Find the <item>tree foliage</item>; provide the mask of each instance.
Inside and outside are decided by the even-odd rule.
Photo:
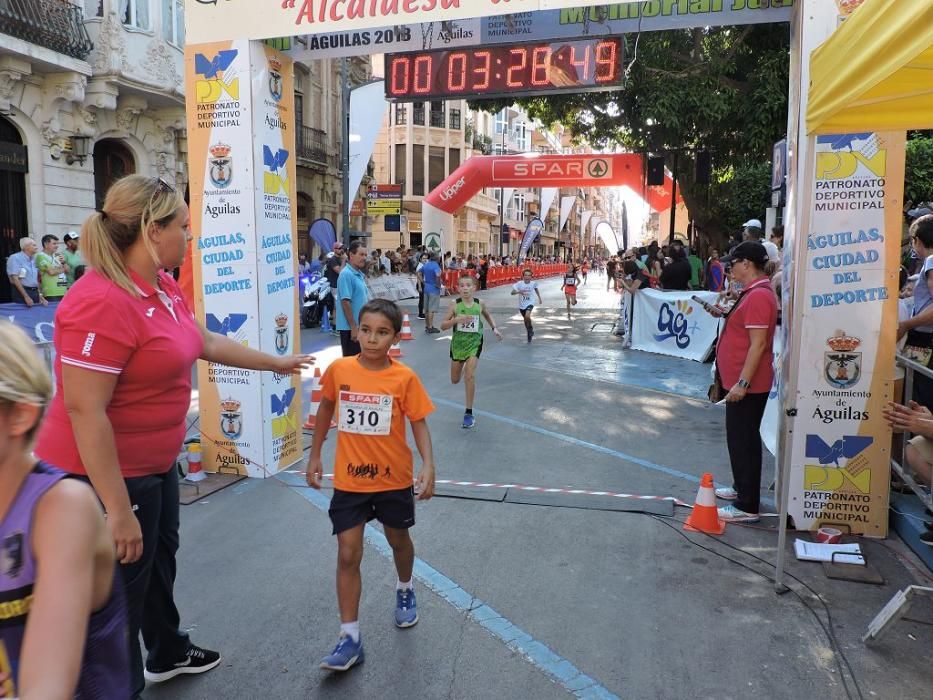
[[[710,189],[722,196],[735,187],[727,183],[744,182],[748,166],[770,163],[772,144],[786,134],[789,32],[787,23],[754,25],[650,32],[628,37],[626,61],[630,63],[624,90],[616,92],[592,92],[518,100],[530,115],[548,125],[559,123],[570,129],[574,136],[596,147],[622,147],[630,151],[664,156],[672,170],[676,154],[679,183],[692,217],[700,228],[718,238],[743,222],[730,218],[744,208],[737,203],[713,203],[706,186],[694,184],[693,157],[698,150],[711,151],[716,181]],[[501,103],[477,102],[474,106],[483,109],[498,109],[505,105]],[[767,205],[768,183],[761,199]],[[763,208],[753,212],[763,218]]]
[[[907,141],[906,150],[906,166],[904,197],[906,201],[916,204],[933,201],[933,137],[926,137],[918,136]]]

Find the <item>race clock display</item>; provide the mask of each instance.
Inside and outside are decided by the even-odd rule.
[[[548,42],[424,51],[385,55],[385,90],[387,99],[398,102],[465,98],[472,99],[545,95],[550,94],[621,89],[623,82],[622,62],[624,45],[622,36]]]

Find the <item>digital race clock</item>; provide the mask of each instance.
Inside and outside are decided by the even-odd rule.
[[[623,86],[622,62],[624,47],[622,36],[482,47],[433,50],[385,55],[385,85],[386,99],[394,101],[413,101],[473,98],[511,97],[619,89]]]

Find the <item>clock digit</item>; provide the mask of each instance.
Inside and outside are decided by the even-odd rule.
[[[534,48],[532,56],[531,85],[538,87],[545,86],[549,84],[548,72],[552,51],[549,46]]]
[[[395,58],[392,63],[391,70],[391,92],[395,95],[403,95],[407,93],[409,89],[410,69],[410,61],[407,57],[401,56]]]
[[[521,48],[514,48],[509,51],[509,65],[506,83],[509,88],[520,88],[526,84],[524,81],[524,75],[527,65],[527,52]],[[516,77],[515,73],[519,73],[521,77]],[[518,63],[514,60],[518,57]]]
[[[414,74],[413,89],[416,94],[425,94],[430,92],[431,77],[432,71],[432,57],[423,55],[415,58],[414,65]]]
[[[616,78],[619,68],[617,58],[617,46],[615,41],[601,41],[596,45],[595,52],[595,82],[600,83],[612,81]]]
[[[447,89],[452,92],[466,90],[466,68],[467,64],[466,53],[462,52],[456,52],[449,55],[448,66]]]
[[[577,68],[577,79],[581,82],[588,82],[590,74],[590,44],[587,44],[579,50],[583,53],[582,59],[578,59],[578,46],[570,45],[570,65]]]
[[[492,60],[490,51],[474,51],[473,56],[477,64],[472,71],[474,75],[482,76],[478,81],[473,83],[472,90],[487,90],[490,85],[491,73],[490,69]]]

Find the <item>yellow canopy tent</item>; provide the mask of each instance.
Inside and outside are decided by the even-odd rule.
[[[867,0],[811,55],[807,132],[820,134],[862,131],[920,129],[933,128],[933,2],[929,0]]]

